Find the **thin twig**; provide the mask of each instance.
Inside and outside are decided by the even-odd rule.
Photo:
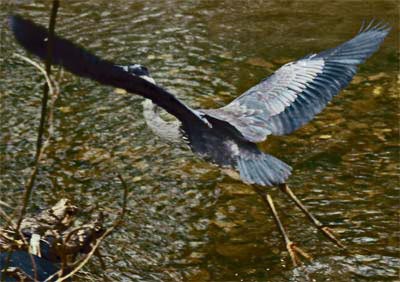
[[[11,205],[9,205],[9,204],[5,202],[0,200],[0,206],[4,206],[8,208],[12,209]]]
[[[15,228],[13,221],[12,221],[11,217],[9,217],[5,211],[0,207],[0,217],[1,217],[6,221],[7,225],[8,226],[13,229]]]
[[[96,251],[102,241],[114,230],[116,226],[114,225],[113,225],[105,231],[103,235],[99,237],[95,244],[90,251],[76,268],[75,268],[69,273],[68,274],[57,279],[56,282],[61,282],[71,277],[72,276],[82,268],[90,259]],[[52,278],[53,275],[44,281],[51,281],[48,279]],[[57,274],[59,274],[58,271]]]
[[[42,157],[50,141],[53,131],[53,126],[54,125],[50,124],[51,131],[49,131],[49,135],[43,145],[40,149],[39,154],[27,183],[24,195],[24,202],[22,207],[20,213],[17,223],[17,228],[19,228],[25,214],[27,206],[33,186],[35,181]],[[39,70],[44,76],[47,84],[48,84],[48,88],[51,92],[51,96],[53,97],[50,110],[51,116],[51,123],[53,123],[53,115],[55,99],[59,96],[57,92],[56,94],[50,78],[44,69],[39,64],[35,62],[30,59],[18,54],[14,54],[14,56],[19,58],[31,64]],[[58,89],[58,87],[55,88]]]
[[[49,34],[47,48],[47,57],[45,63],[45,69],[48,76],[50,76],[51,72],[52,57],[53,49],[53,44],[54,32],[56,21],[57,11],[58,13],[59,1],[57,0],[53,0],[52,8],[50,17],[49,28]],[[43,136],[45,129],[46,118],[47,108],[47,104],[49,91],[48,84],[45,84],[43,92],[42,101],[41,114],[39,127],[38,132],[35,161],[36,163],[39,159],[43,140]]]
[[[20,211],[19,217],[17,223],[17,228],[19,228],[24,216],[26,212],[27,207],[38,171],[40,158],[43,153],[42,146],[42,142],[45,124],[46,115],[47,109],[47,104],[48,96],[51,84],[49,79],[51,71],[52,53],[53,45],[54,31],[59,4],[59,0],[53,0],[52,8],[50,17],[49,28],[49,32],[48,43],[47,47],[48,55],[46,61],[46,65],[45,72],[46,82],[43,93],[41,114],[39,127],[38,132],[38,136],[36,150],[34,169],[33,170],[26,186],[25,185],[24,198],[23,196],[24,201]],[[36,67],[38,65],[32,64]]]
[[[61,249],[62,247],[61,257],[61,266],[59,276],[62,277],[63,275],[68,262],[67,261],[66,247],[73,234],[77,233],[79,231],[84,229],[86,227],[79,226],[81,227],[77,227],[71,230],[63,241],[62,244]]]
[[[117,225],[121,224],[125,215],[126,211],[127,202],[128,194],[128,186],[126,183],[126,182],[120,173],[117,173],[117,176],[121,182],[122,185],[124,189],[123,200],[122,208],[120,213],[119,222],[116,223],[116,225]]]
[[[42,66],[38,63],[24,56],[17,53],[13,53],[13,56],[21,59],[29,63],[35,67],[42,73],[45,78],[50,93],[52,93],[54,92],[53,87],[50,80],[49,75]]]

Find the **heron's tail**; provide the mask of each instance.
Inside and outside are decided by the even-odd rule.
[[[240,171],[240,176],[243,181],[250,184],[256,184],[264,186],[276,186],[274,185],[285,183],[287,179],[291,174],[292,168],[288,165],[282,161],[270,155],[262,153],[249,157],[247,156],[240,156],[237,162],[239,171]]]

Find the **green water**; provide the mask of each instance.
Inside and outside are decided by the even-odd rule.
[[[223,105],[271,73],[283,63],[338,44],[356,34],[363,19],[379,18],[389,22],[394,28],[378,52],[362,66],[355,80],[311,123],[289,136],[269,138],[261,147],[295,167],[289,185],[319,219],[334,228],[351,253],[343,252],[321,236],[283,194],[273,188],[271,192],[290,237],[315,258],[300,268],[293,268],[272,217],[249,187],[220,172],[218,168],[202,161],[183,149],[166,143],[154,136],[146,126],[142,115],[141,98],[117,93],[111,88],[64,73],[60,82],[61,93],[56,103],[55,132],[31,200],[30,212],[47,207],[62,197],[68,197],[84,209],[94,206],[113,217],[120,205],[123,191],[115,173],[120,172],[130,186],[129,210],[125,225],[105,241],[101,249],[108,270],[103,271],[95,257],[76,280],[143,281],[393,281],[398,279],[400,260],[399,250],[398,113],[398,38],[399,7],[397,1],[150,1],[62,1],[56,27],[58,33],[88,48],[100,56],[122,64],[139,63],[147,66],[155,80],[193,107],[217,107]],[[3,2],[1,9],[1,67],[0,71],[1,117],[1,165],[0,200],[18,208],[21,202],[24,184],[29,176],[35,149],[43,79],[35,68],[11,55],[15,52],[25,54],[11,37],[6,25],[6,13],[19,13],[47,26],[51,1],[17,1],[9,3]],[[82,211],[82,220],[89,219],[92,213]]]

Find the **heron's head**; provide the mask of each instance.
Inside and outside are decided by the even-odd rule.
[[[140,77],[154,84],[156,84],[154,80],[151,76],[148,69],[146,67],[139,64],[133,64],[131,65],[119,65],[119,67],[120,67],[129,73]]]

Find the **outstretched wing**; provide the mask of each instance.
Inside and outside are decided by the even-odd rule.
[[[167,91],[137,76],[132,75],[113,63],[102,59],[98,57],[69,41],[58,36],[54,36],[52,55],[52,63],[58,65],[62,66],[69,71],[79,76],[90,78],[103,84],[125,89],[129,92],[140,95],[151,100],[171,114],[177,117],[181,122],[186,123],[196,121],[207,122],[201,115],[201,113],[191,109]],[[10,27],[17,41],[28,51],[39,57],[44,61],[47,56],[47,50],[48,32],[45,28],[19,16],[10,16]]]
[[[279,69],[272,75],[253,87],[224,107],[218,109],[204,110],[207,115],[226,121],[236,128],[246,139],[252,142],[260,142],[265,140],[268,135],[283,135],[288,134],[301,127],[322,111],[330,100],[342,89],[348,85],[357,70],[357,66],[362,63],[376,51],[390,30],[387,24],[381,23],[374,25],[372,21],[367,27],[362,27],[357,35],[350,40],[336,47],[317,54],[309,55],[297,61],[286,64]]]

